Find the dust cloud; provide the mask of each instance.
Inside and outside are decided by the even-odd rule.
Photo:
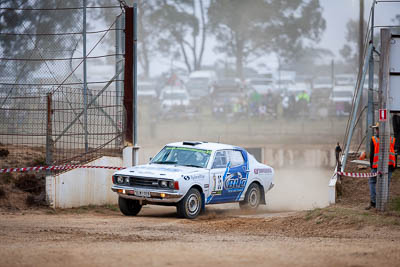
[[[329,205],[328,192],[328,183],[332,172],[328,169],[310,168],[299,168],[293,169],[276,169],[274,181],[275,185],[266,195],[266,200],[267,204],[266,209],[268,211],[286,211],[309,210],[309,209],[325,207]]]

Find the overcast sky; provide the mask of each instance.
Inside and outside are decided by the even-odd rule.
[[[326,21],[326,29],[322,36],[321,41],[317,46],[331,50],[334,54],[336,60],[340,59],[339,51],[345,43],[346,27],[347,22],[351,19],[359,20],[359,0],[320,0],[321,5],[323,8],[323,16]],[[396,14],[400,14],[400,3],[378,3],[376,6],[375,20],[375,25],[391,25],[395,24],[391,20]],[[222,58],[223,56],[213,54],[213,48],[216,41],[209,38],[204,57],[204,65],[212,65],[217,57]],[[152,69],[152,75],[158,74],[169,69],[170,65],[169,60],[161,60],[160,64],[153,64]],[[368,21],[373,0],[365,0],[364,9],[364,19]],[[268,67],[272,69],[277,68],[277,61],[274,57],[270,56],[261,60],[262,61],[268,61]],[[184,65],[174,61],[174,65],[178,65],[184,68]],[[260,63],[254,62],[256,63],[251,64],[253,67]],[[332,58],[327,59],[329,62]]]
[[[327,27],[320,44],[320,46],[330,49],[338,56],[338,52],[345,42],[346,26],[347,22],[351,19],[359,19],[359,0],[319,0],[324,10],[323,15],[327,23]],[[391,20],[396,14],[400,14],[400,3],[377,3],[375,11],[375,25],[395,25]],[[364,15],[364,19],[368,21],[373,0],[365,0]]]

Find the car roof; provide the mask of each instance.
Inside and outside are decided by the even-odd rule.
[[[174,146],[181,147],[192,148],[208,150],[212,150],[231,149],[235,149],[239,148],[238,146],[228,145],[229,144],[214,143],[195,141],[184,141],[182,142],[176,142],[167,144],[166,146]]]

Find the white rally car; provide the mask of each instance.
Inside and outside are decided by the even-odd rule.
[[[274,185],[273,181],[274,171],[271,167],[260,163],[250,154],[242,148],[225,144],[201,142],[179,142],[166,145],[148,164],[131,167],[114,173],[112,190],[119,195],[119,208],[124,215],[132,216],[138,214],[142,206],[147,204],[166,205],[173,205],[177,207],[178,216],[192,219],[198,216],[200,212],[204,209],[206,204],[212,204],[234,202],[239,202],[240,207],[244,209],[255,209],[261,204],[265,204],[265,195]]]

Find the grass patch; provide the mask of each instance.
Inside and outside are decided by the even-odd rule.
[[[397,198],[393,198],[389,204],[389,207],[390,211],[398,212],[400,215],[400,197],[395,197]]]

